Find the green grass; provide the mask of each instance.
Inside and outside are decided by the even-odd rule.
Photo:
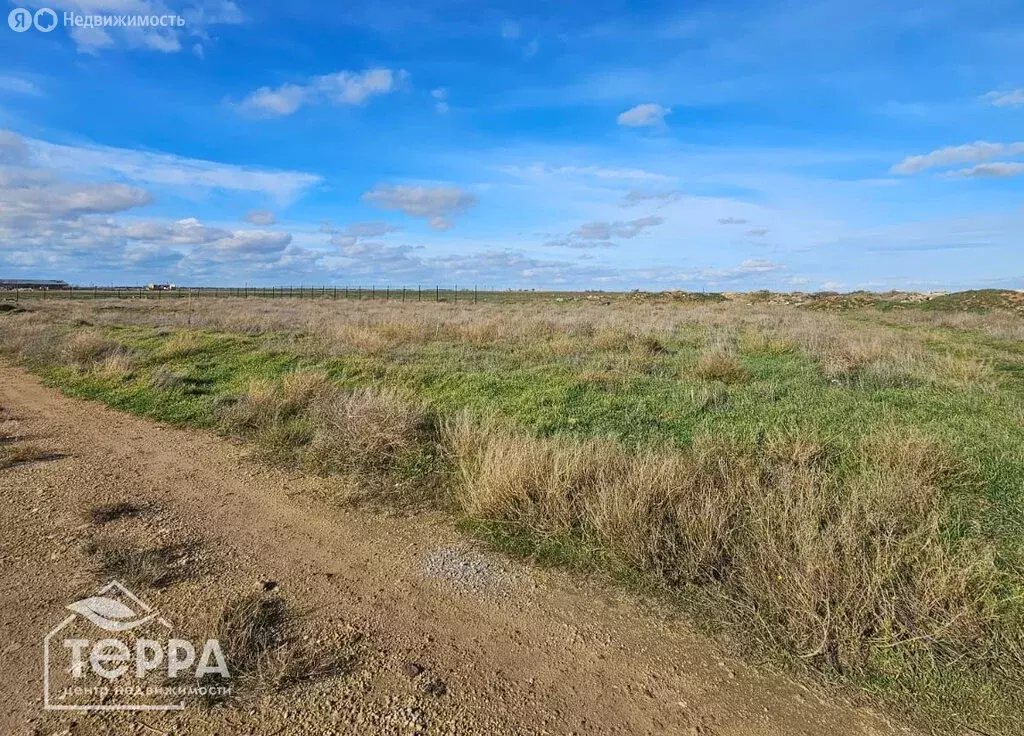
[[[353,354],[328,358],[304,354],[301,345],[279,350],[277,337],[198,332],[197,347],[186,355],[163,356],[162,350],[174,333],[147,327],[113,328],[109,334],[138,354],[139,372],[128,381],[60,366],[43,369],[47,381],[73,396],[101,401],[116,408],[174,424],[214,427],[216,407],[226,398],[242,394],[252,380],[278,378],[296,370],[320,370],[347,387],[398,386],[423,398],[434,411],[448,415],[464,408],[479,414],[495,413],[539,435],[610,436],[634,446],[661,440],[687,446],[697,434],[722,434],[750,441],[775,432],[852,441],[888,424],[918,428],[949,443],[978,468],[984,481],[979,492],[992,506],[984,521],[986,534],[1004,543],[1004,552],[1016,558],[1024,523],[1024,401],[1020,377],[1024,364],[1005,351],[999,372],[1006,378],[998,391],[952,390],[940,387],[876,388],[830,384],[815,362],[794,352],[743,354],[741,360],[751,377],[740,385],[701,381],[686,376],[697,352],[685,334],[667,345],[667,353],[643,358],[643,371],[625,372],[609,386],[586,377],[608,363],[602,354],[554,359],[547,353],[454,343],[435,343],[382,356]],[[183,385],[167,390],[154,389],[149,383],[155,370],[163,368],[183,378]],[[994,351],[983,341],[960,335],[956,346],[985,358]],[[709,391],[727,397],[723,403],[706,405]]]
[[[195,331],[174,350],[168,347],[184,331],[146,326],[107,326],[102,330],[129,350],[135,365],[130,373],[108,373],[53,364],[32,366],[52,385],[67,393],[169,423],[218,429],[218,408],[246,393],[251,381],[278,379],[296,371],[320,371],[345,388],[394,387],[420,399],[439,417],[466,410],[480,417],[495,415],[538,437],[613,438],[635,448],[664,443],[684,448],[701,436],[729,437],[750,447],[775,434],[816,439],[828,447],[848,448],[884,427],[913,429],[942,442],[970,471],[971,482],[958,486],[963,523],[945,531],[951,543],[978,539],[994,544],[1004,576],[999,604],[1006,618],[1024,622],[1024,405],[1024,343],[974,331],[901,322],[898,313],[843,312],[849,328],[880,325],[919,338],[931,356],[948,355],[985,361],[993,366],[992,382],[954,386],[923,378],[853,373],[843,380],[832,379],[817,361],[795,348],[737,349],[743,376],[729,384],[698,379],[693,372],[708,334],[700,326],[681,324],[646,346],[637,339],[601,351],[589,338],[573,338],[567,345],[546,337],[519,344],[497,340],[482,344],[443,339],[370,350],[347,345],[330,355],[315,338],[282,332],[255,334]],[[891,660],[880,659],[857,687],[948,727],[959,718],[1011,733],[1014,695],[992,691],[985,681],[964,681],[958,671],[917,670],[893,654]],[[603,550],[574,535],[537,535],[520,526],[463,518],[462,528],[507,552],[545,564],[602,572],[633,588],[680,596],[616,561]],[[281,451],[279,462],[293,462],[292,448],[309,440],[309,430],[300,420],[277,428],[290,436],[262,438]],[[969,715],[955,712],[967,707],[956,698],[973,699]],[[175,380],[153,383],[157,374],[171,374]],[[412,477],[419,472],[415,463],[401,472]],[[802,668],[800,661],[788,659],[788,666]]]

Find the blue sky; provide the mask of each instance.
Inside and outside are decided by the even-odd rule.
[[[441,283],[503,288],[786,290],[1024,288],[1024,6],[1017,0],[678,2],[453,3],[356,3],[135,0],[63,0],[49,4],[62,20],[52,32],[0,30],[0,274],[96,283],[415,285]],[[181,17],[182,26],[64,26],[64,14]]]

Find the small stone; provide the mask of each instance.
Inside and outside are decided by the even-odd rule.
[[[418,676],[424,671],[424,667],[418,663],[410,661],[405,663],[403,666],[403,671],[405,675],[411,678],[414,678]]]

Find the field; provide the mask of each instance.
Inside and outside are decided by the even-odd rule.
[[[912,295],[553,295],[432,301],[253,298],[20,300],[0,314],[0,348],[63,393],[173,424],[207,428],[242,440],[266,463],[331,479],[332,503],[409,516],[443,511],[468,534],[506,553],[607,578],[637,594],[668,602],[693,622],[730,641],[744,656],[836,692],[858,694],[926,727],[1016,733],[1024,694],[1024,320],[1020,293],[974,292],[929,298]]]

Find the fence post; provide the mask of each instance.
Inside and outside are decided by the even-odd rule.
[[[478,298],[478,292],[477,287],[478,286],[474,285],[474,294],[473,301],[474,305],[477,304]]]
[[[435,301],[439,303],[439,286],[435,285]]]
[[[457,305],[458,297],[458,287],[456,283],[454,291],[454,303],[456,303]]]
[[[406,289],[407,288],[403,286],[402,289],[402,297],[401,299],[403,304],[405,301]]]

